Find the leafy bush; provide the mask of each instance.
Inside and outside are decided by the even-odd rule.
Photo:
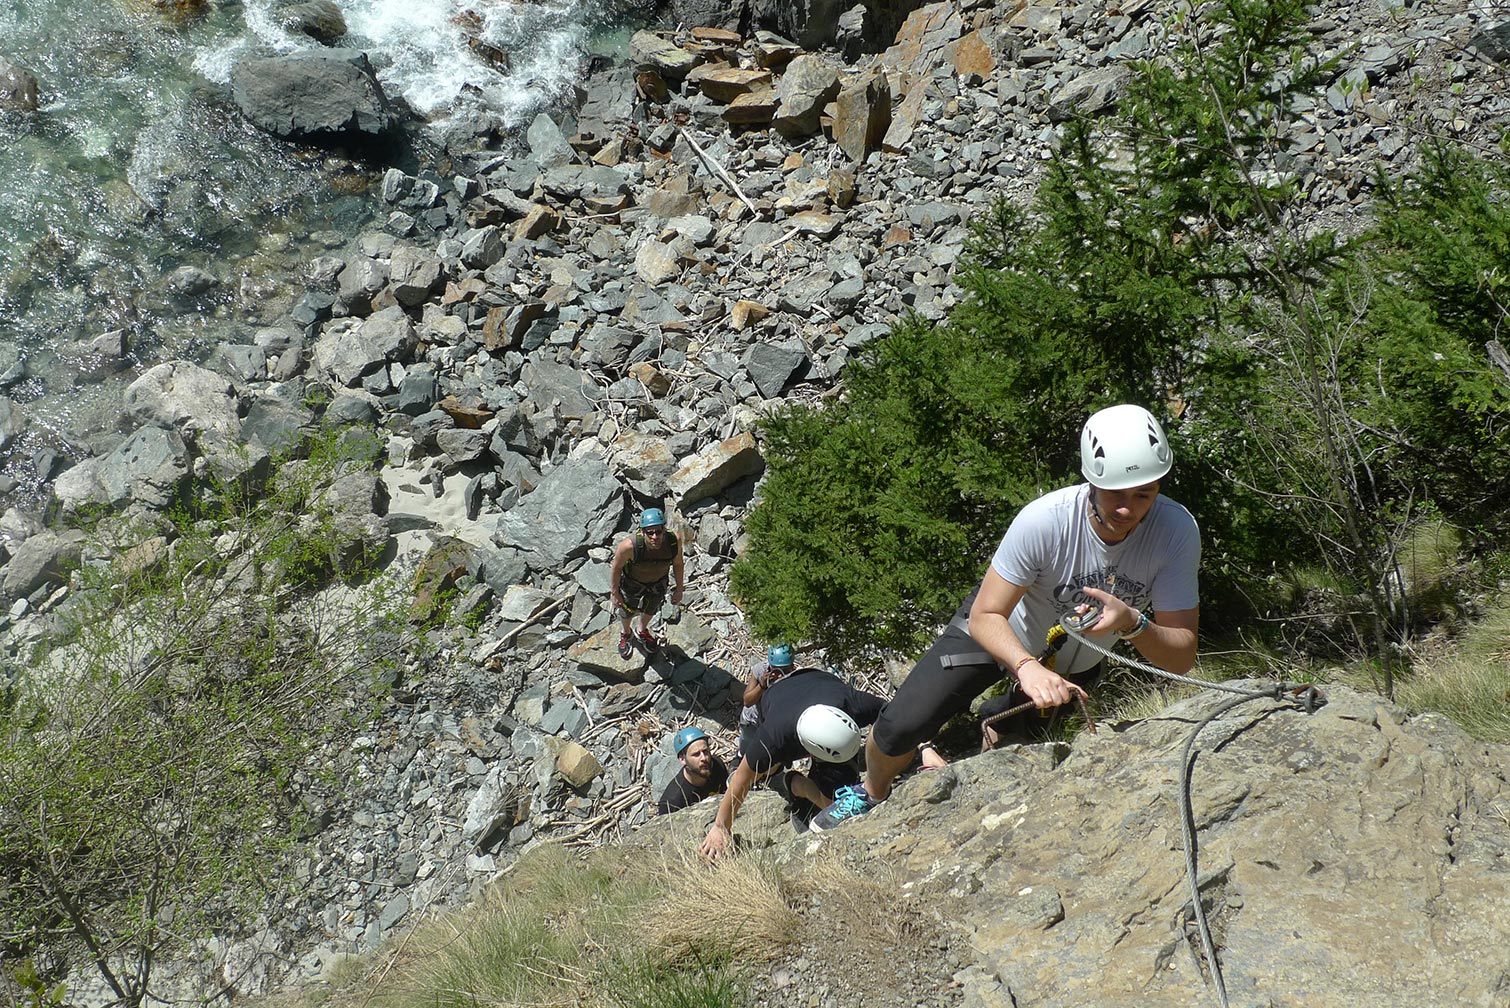
[[[76,575],[67,635],[22,676],[0,722],[0,940],[8,951],[29,954],[43,980],[59,978],[82,963],[92,964],[124,1005],[143,1000],[156,962],[168,951],[213,930],[256,902],[268,886],[267,869],[298,833],[306,813],[291,785],[310,771],[309,758],[371,712],[375,675],[403,631],[383,582],[354,560],[349,518],[331,497],[331,487],[365,467],[333,441],[318,453],[319,465],[285,468],[270,490],[254,500],[227,494],[215,519],[181,513],[173,524],[101,524],[92,557]],[[322,591],[338,568],[360,582]]]
[[[1304,178],[1285,148],[1299,96],[1318,96],[1337,69],[1306,54],[1305,11],[1295,0],[1228,0],[1185,13],[1170,29],[1178,52],[1170,65],[1139,64],[1115,115],[1069,121],[1029,212],[998,205],[980,219],[960,281],[968,296],[942,325],[909,318],[848,366],[843,394],[830,402],[781,410],[763,422],[768,472],[731,585],[759,634],[768,639],[807,639],[845,654],[877,647],[915,653],[971,587],[1015,510],[1046,490],[1078,480],[1078,429],[1085,415],[1112,402],[1140,402],[1161,416],[1178,460],[1163,490],[1189,507],[1203,525],[1205,626],[1233,628],[1255,613],[1283,615],[1293,565],[1321,566],[1336,586],[1342,646],[1383,656],[1416,626],[1397,565],[1399,550],[1423,519],[1438,515],[1478,532],[1481,545],[1505,522],[1498,489],[1510,478],[1509,389],[1480,346],[1506,319],[1510,171],[1459,152],[1433,151],[1417,177],[1383,184],[1379,227],[1348,244],[1332,233],[1303,231]]]
[[[1374,245],[1381,269],[1391,280],[1375,287],[1368,324],[1382,369],[1360,376],[1370,391],[1370,417],[1389,435],[1390,466],[1382,467],[1390,477],[1404,476],[1399,493],[1427,494],[1449,517],[1485,537],[1505,531],[1507,514],[1499,488],[1510,482],[1510,438],[1505,417],[1510,413],[1510,375],[1496,372],[1486,358],[1485,343],[1504,336],[1510,317],[1510,167],[1464,149],[1436,144],[1427,148],[1420,172],[1398,181],[1382,180]]]

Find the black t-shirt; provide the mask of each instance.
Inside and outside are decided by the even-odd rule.
[[[772,685],[763,695],[759,704],[761,719],[755,735],[745,750],[745,759],[756,774],[761,775],[780,765],[810,756],[797,735],[797,723],[800,716],[809,706],[822,704],[836,707],[848,714],[862,727],[874,724],[884,704],[882,698],[853,688],[826,671],[810,668],[798,670]]]
[[[727,786],[728,772],[726,765],[716,756],[712,758],[708,782],[700,788],[691,784],[686,775],[685,765],[668,785],[659,800],[657,808],[659,814],[668,814],[694,804],[711,795],[724,792]]]

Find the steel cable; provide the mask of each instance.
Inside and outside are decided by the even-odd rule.
[[[1175,674],[1134,658],[1119,654],[1085,637],[1075,629],[1064,625],[1066,634],[1081,644],[1115,662],[1167,680],[1206,689],[1234,693],[1234,698],[1224,702],[1199,722],[1187,738],[1182,750],[1179,805],[1188,884],[1191,896],[1192,918],[1197,928],[1219,1004],[1223,1008],[1229,1008],[1225,983],[1209,924],[1201,900],[1197,861],[1198,848],[1191,793],[1196,740],[1203,729],[1226,713],[1247,702],[1267,698],[1296,705],[1310,714],[1326,699],[1314,686],[1275,680],[1273,687],[1256,690]],[[990,725],[1036,706],[1029,701],[982,721],[983,751],[987,748],[985,731]],[[1090,714],[1082,698],[1081,707],[1090,726]]]

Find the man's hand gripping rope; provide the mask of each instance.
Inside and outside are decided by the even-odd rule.
[[[1061,622],[1050,628],[1045,637],[1045,648],[1032,659],[1053,674],[1048,665],[1069,637],[1069,630],[1079,631],[1092,627],[1102,614],[1101,603],[1093,603],[1076,612],[1067,614]],[[1030,700],[987,718],[981,721],[982,741],[981,753],[988,751],[993,747],[992,726],[1023,712],[1037,708],[1045,714],[1058,704]],[[1073,699],[1077,702],[1089,732],[1095,733],[1095,725],[1088,706],[1088,693],[1077,684],[1064,679]],[[1021,669],[1029,663],[1025,661],[1018,665],[1019,682],[1013,688],[1028,696],[1020,681]]]

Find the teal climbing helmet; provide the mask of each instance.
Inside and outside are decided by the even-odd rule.
[[[659,526],[663,526],[667,523],[663,510],[658,508],[649,508],[642,513],[639,523],[639,528],[644,529]]]
[[[683,753],[693,742],[709,738],[703,730],[695,726],[688,726],[681,729],[675,734],[673,742],[676,755],[680,757]]]
[[[793,649],[787,644],[778,644],[769,646],[767,662],[770,667],[781,668],[792,666],[794,660]]]

